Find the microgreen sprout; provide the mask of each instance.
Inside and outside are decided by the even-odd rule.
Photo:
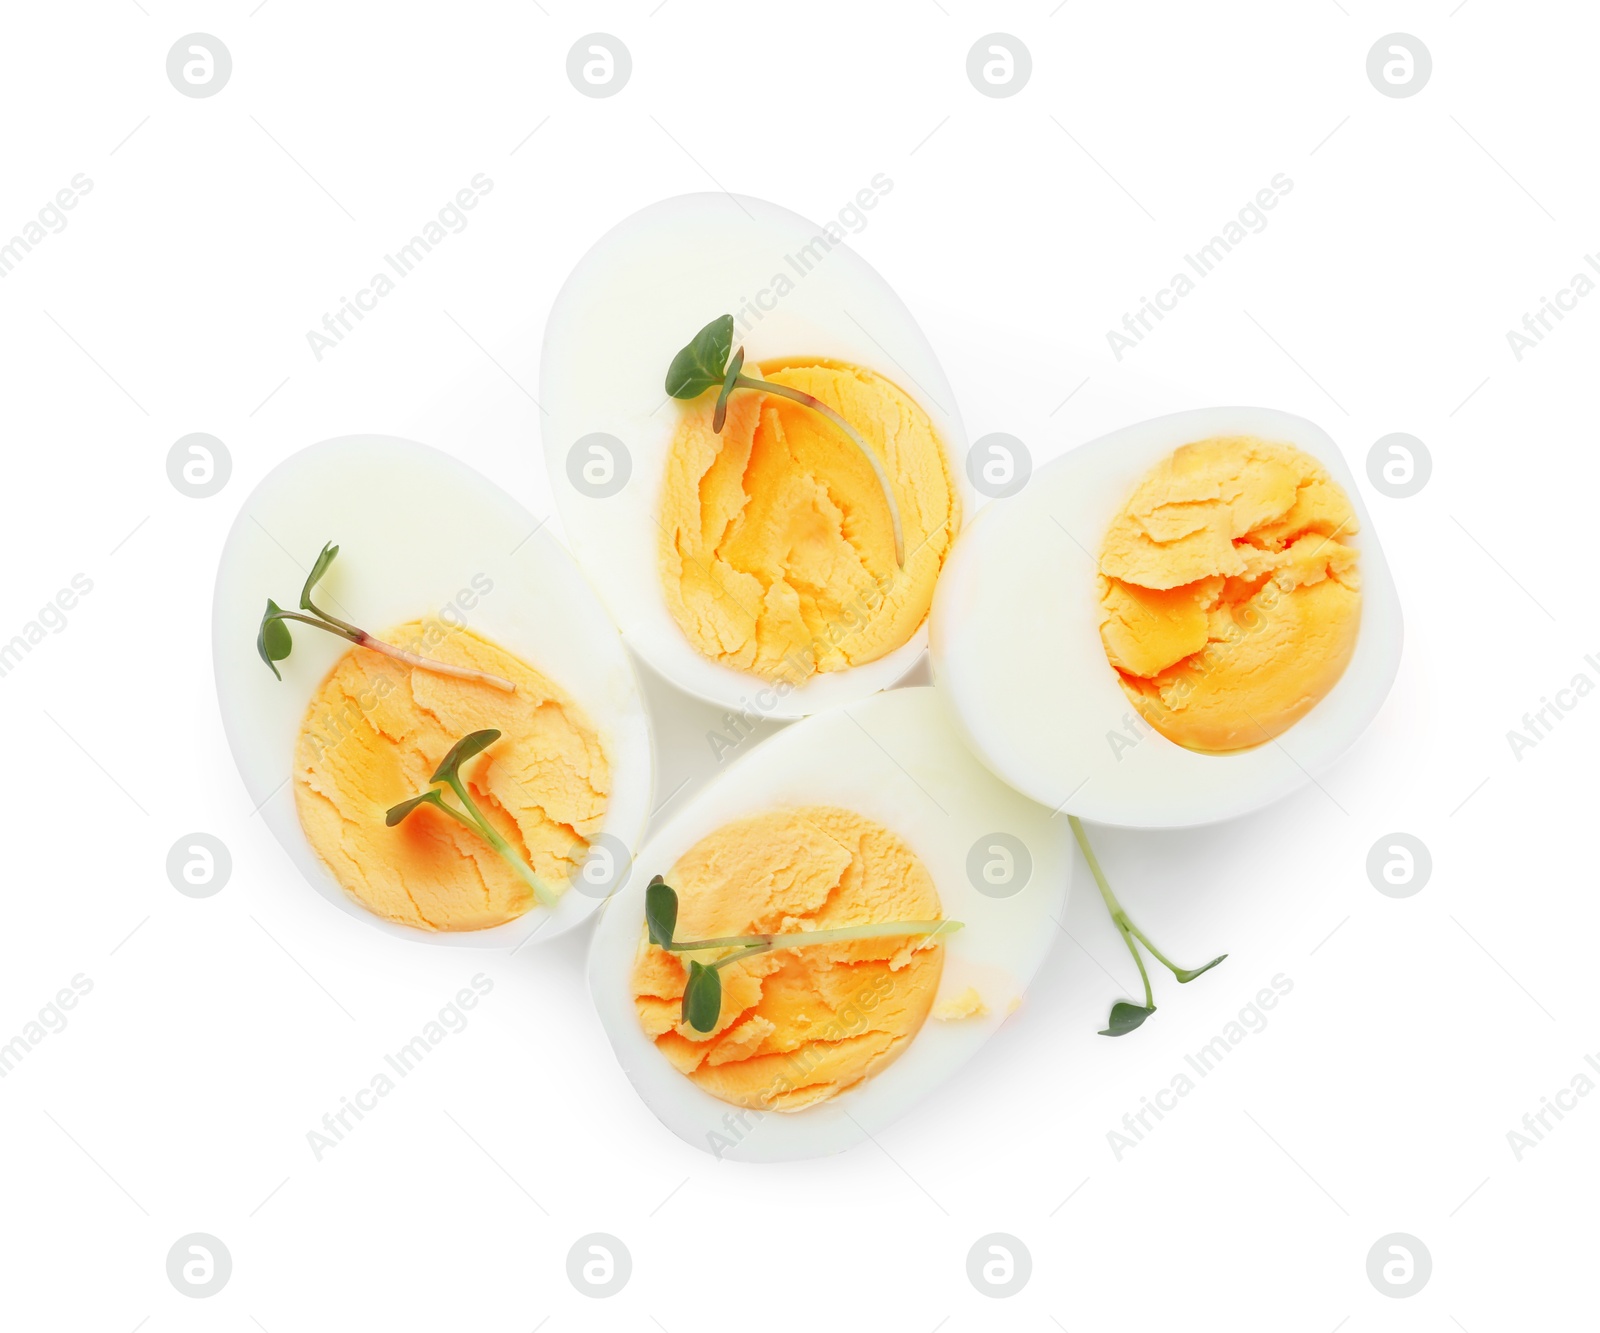
[[[1142,1007],[1122,1000],[1112,1006],[1108,1029],[1101,1030],[1100,1035],[1121,1036],[1139,1027],[1155,1010],[1150,978],[1134,940],[1141,942],[1155,959],[1172,971],[1180,984],[1188,983],[1221,963],[1228,955],[1220,955],[1197,969],[1183,969],[1167,959],[1131,920],[1112,892],[1079,819],[1069,815],[1069,823],[1117,929],[1134,958],[1143,982],[1145,1003]]]
[[[743,347],[733,350],[733,316],[724,314],[703,327],[675,356],[666,375],[665,390],[673,399],[690,400],[715,387],[719,390],[713,412],[712,429],[719,434],[725,423],[728,399],[736,389],[753,389],[789,399],[820,413],[846,434],[871,464],[888,505],[891,517],[897,566],[903,569],[905,562],[903,530],[897,500],[881,459],[848,421],[825,402],[798,389],[741,373],[746,358]]]
[[[732,951],[708,964],[690,959],[680,1018],[702,1034],[714,1030],[720,1014],[721,1003],[720,968],[770,950],[845,941],[913,935],[935,936],[959,930],[963,923],[949,920],[915,921],[855,925],[810,931],[734,936],[695,941],[674,941],[679,907],[677,893],[658,875],[651,880],[646,893],[646,923],[650,940],[663,950],[680,953],[727,949]]]
[[[386,811],[386,826],[395,827],[423,805],[431,805],[484,838],[532,891],[539,904],[548,908],[556,904],[559,896],[532,869],[488,821],[470,795],[460,773],[461,765],[499,739],[502,733],[497,728],[474,731],[458,740],[441,761],[430,779],[431,789],[397,804]],[[445,802],[441,784],[450,788],[460,802],[462,810]]]
[[[312,599],[313,590],[326,573],[339,551],[339,546],[327,543],[319,554],[301,592],[298,611],[285,610],[269,598],[258,630],[257,647],[260,656],[278,678],[282,679],[276,663],[289,657],[293,646],[287,621],[298,621],[335,634],[357,645],[388,656],[412,667],[447,676],[484,683],[507,692],[515,692],[514,682],[488,673],[422,657],[379,640],[365,631],[320,609]]]

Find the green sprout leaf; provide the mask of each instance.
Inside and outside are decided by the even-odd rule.
[[[362,629],[320,609],[312,600],[313,590],[329,569],[341,549],[333,543],[326,543],[317,557],[302,589],[298,611],[285,610],[269,599],[258,633],[257,652],[281,682],[282,677],[274,663],[289,656],[292,644],[286,621],[294,620],[331,633],[361,647],[388,656],[410,668],[482,683],[509,693],[517,690],[514,682],[474,668],[456,665],[423,657],[382,641]]]
[[[714,1030],[720,1014],[721,994],[720,979],[717,970],[691,960],[682,1006],[682,1019],[698,1032],[706,1033]]]
[[[665,390],[671,397],[685,400],[694,398],[723,382],[733,343],[733,316],[723,315],[704,326],[674,358],[666,375]]]
[[[431,789],[389,808],[385,817],[386,826],[395,827],[423,804],[433,804],[444,814],[485,840],[529,889],[539,904],[552,909],[559,900],[559,894],[535,872],[526,859],[501,835],[484,815],[459,775],[460,765],[498,740],[502,733],[496,729],[485,729],[465,735],[452,746],[430,779]],[[447,802],[438,784],[447,784],[460,803],[460,808]]]
[[[731,950],[708,965],[690,959],[681,1009],[682,1021],[701,1033],[713,1031],[720,1015],[721,995],[719,970],[775,948],[792,948],[841,940],[889,937],[904,934],[936,935],[948,929],[959,929],[961,923],[950,921],[916,921],[836,927],[817,931],[723,937],[709,940],[674,942],[678,911],[678,895],[658,875],[653,878],[646,891],[646,921],[649,938],[656,946],[679,954],[713,948]]]
[[[1124,1035],[1138,1028],[1155,1010],[1154,1006],[1147,1007],[1125,1002],[1117,1002],[1112,1007],[1108,1028],[1100,1031],[1099,1035],[1105,1035],[1114,1037]]]
[[[792,948],[838,941],[913,935],[935,936],[962,927],[960,921],[928,920],[862,924],[780,934],[767,933],[678,942],[675,938],[680,899],[659,873],[651,878],[646,890],[645,913],[648,937],[656,947],[679,954],[711,949],[730,950],[708,965],[690,959],[681,1010],[682,1020],[701,1033],[713,1031],[720,1013],[721,993],[719,970],[775,948]]]
[[[470,733],[456,742],[443,758],[430,779],[430,783],[453,782],[462,763],[485,749],[499,739],[502,734],[498,729],[485,729]]]
[[[340,547],[331,543],[325,543],[314,564],[303,587],[299,604],[301,609],[311,611],[326,618],[325,614],[316,608],[311,598],[312,591],[324,576],[338,554]]]
[[[275,663],[287,658],[292,650],[292,636],[287,626],[281,618],[282,609],[269,598],[258,631],[257,645],[258,653],[278,679],[283,679]]]
[[[679,906],[678,894],[657,874],[647,886],[645,911],[648,935],[652,943],[664,950],[679,953],[690,953],[708,950],[734,950],[709,965],[713,968],[721,968],[775,948],[795,948],[840,941],[895,937],[901,935],[934,937],[960,929],[963,923],[948,919],[866,923],[808,931],[751,934],[682,941],[675,940]]]
[[[646,894],[646,920],[649,937],[654,944],[665,950],[672,949],[679,908],[677,893],[671,887],[665,884],[661,876],[657,875],[651,881]]]
[[[1139,1027],[1155,1010],[1150,979],[1138,946],[1142,944],[1152,957],[1172,972],[1180,984],[1190,982],[1220,964],[1228,955],[1220,955],[1197,969],[1183,969],[1164,955],[1130,918],[1113,893],[1080,821],[1076,815],[1069,815],[1069,824],[1116,928],[1137,965],[1144,989],[1144,1006],[1119,1001],[1112,1006],[1109,1028],[1101,1030],[1101,1035],[1121,1036]]]
[[[388,827],[395,827],[423,804],[432,804],[443,808],[442,795],[436,788],[395,805],[386,812],[385,822]]]
[[[1222,962],[1229,955],[1223,954],[1196,969],[1175,969],[1174,974],[1180,984],[1191,981]]]
[[[729,397],[737,389],[757,390],[798,402],[830,420],[849,439],[872,467],[888,508],[893,532],[896,565],[903,570],[905,562],[904,532],[897,499],[882,460],[851,423],[826,402],[797,388],[741,373],[746,360],[743,347],[733,351],[733,317],[726,314],[706,325],[671,361],[664,385],[671,398],[692,400],[709,389],[720,386],[712,417],[713,432],[720,434],[725,423]]]

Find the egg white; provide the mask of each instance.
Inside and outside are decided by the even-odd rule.
[[[783,1161],[819,1156],[853,1147],[913,1108],[953,1075],[1000,1027],[1053,945],[1066,901],[1073,864],[1067,822],[1001,784],[971,758],[934,688],[903,688],[805,719],[764,742],[701,791],[639,853],[629,881],[613,895],[597,925],[588,960],[590,988],[606,1033],[630,1082],[654,1114],[681,1139],[724,1158],[745,1161]],[[652,875],[668,873],[680,855],[725,823],[749,814],[808,805],[830,805],[855,811],[898,834],[926,865],[947,917],[965,925],[947,937],[940,999],[975,986],[990,1012],[951,1022],[930,1017],[888,1068],[827,1101],[795,1112],[750,1112],[712,1097],[675,1069],[644,1034],[635,1009],[630,976],[642,935],[645,892]],[[974,846],[997,832],[1019,837],[1031,856],[1031,872],[1022,887],[1005,898],[981,894],[969,876],[968,860]]]
[[[975,504],[965,473],[967,442],[951,388],[931,347],[905,306],[873,268],[841,242],[818,248],[824,229],[774,204],[743,196],[707,192],[670,199],[637,212],[610,231],[583,257],[556,298],[546,329],[541,365],[542,436],[553,491],[569,544],[614,614],[630,646],[680,689],[720,705],[787,719],[865,697],[895,683],[914,665],[926,646],[926,623],[902,646],[871,663],[815,676],[783,697],[755,699],[767,681],[706,659],[685,636],[668,610],[658,570],[661,501],[668,451],[683,406],[667,397],[662,384],[673,356],[706,324],[723,313],[736,316],[735,346],[744,345],[749,362],[811,357],[859,364],[894,382],[925,410],[944,446],[952,480],[967,516]],[[632,474],[621,492],[602,499],[583,494],[569,479],[568,456],[576,442],[593,432],[615,436],[628,451]],[[738,314],[748,306],[760,315],[741,336]],[[793,282],[795,289],[777,297],[779,274]]]
[[[339,885],[308,843],[297,816],[291,778],[295,745],[311,697],[350,644],[308,625],[292,624],[294,647],[277,680],[256,653],[256,632],[267,598],[293,609],[312,561],[327,540],[340,545],[340,554],[319,588],[321,605],[379,636],[395,625],[440,614],[479,575],[494,585],[472,608],[450,613],[537,668],[578,703],[596,728],[610,765],[612,782],[602,829],[633,851],[642,836],[652,802],[653,754],[649,722],[635,674],[616,628],[570,557],[543,524],[487,478],[429,446],[391,437],[355,434],[298,451],[266,476],[246,500],[225,544],[217,575],[213,613],[213,656],[225,731],[249,797],[307,881],[329,902],[395,936],[447,944],[505,948],[531,937],[552,938],[583,922],[602,901],[570,885],[553,911],[536,907],[514,921],[479,931],[433,932],[391,922],[370,912]]]
[[[989,506],[959,538],[935,595],[930,633],[933,676],[976,754],[1001,779],[1049,807],[1105,824],[1148,828],[1198,825],[1242,815],[1298,790],[1325,772],[1377,715],[1398,670],[1403,634],[1398,594],[1355,478],[1332,438],[1308,420],[1265,408],[1227,407],[1179,413],[1130,426],[1081,446],[1036,472],[1021,495]],[[1319,460],[1351,500],[1361,532],[1341,539],[1360,551],[1361,622],[1353,658],[1335,687],[1278,738],[1246,751],[1204,755],[1179,746],[1144,724],[1121,688],[1101,644],[1096,576],[1099,550],[1107,528],[1147,471],[1181,445],[1218,435],[1246,435],[1293,446]]]

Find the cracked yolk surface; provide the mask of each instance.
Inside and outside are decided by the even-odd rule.
[[[353,648],[340,659],[312,699],[295,748],[294,791],[300,822],[310,844],[343,888],[381,917],[431,931],[490,928],[520,916],[534,903],[531,893],[485,840],[437,810],[424,805],[393,829],[383,822],[388,807],[428,789],[430,775],[456,740],[477,729],[497,728],[503,737],[461,769],[468,790],[487,819],[555,890],[563,890],[602,824],[609,787],[609,763],[594,729],[578,706],[538,670],[472,631],[415,621],[382,636],[390,643],[447,663],[471,667],[515,682],[515,693],[414,668],[367,649]]]
[[[1172,741],[1198,751],[1220,752],[1249,748],[1279,735],[1312,708],[1337,683],[1353,654],[1361,617],[1358,552],[1345,542],[1358,528],[1348,497],[1317,460],[1294,448],[1249,437],[1222,437],[1184,445],[1146,474],[1107,532],[1098,558],[1102,644],[1125,692],[1146,721]]]
[[[838,671],[880,658],[909,640],[927,616],[936,581],[960,524],[960,499],[933,424],[917,403],[892,383],[865,369],[831,363],[763,367],[761,377],[807,392],[839,412],[883,460],[900,508],[907,567],[897,569],[890,510],[870,462],[837,426],[810,407],[749,388],[732,393],[722,434],[711,431],[714,394],[686,406],[670,446],[662,503],[659,565],[668,607],[680,628],[702,655],[729,667],[798,685],[817,672]]]
[[[712,1096],[743,1107],[791,1111],[825,1100],[886,1067],[918,1031],[930,1010],[943,968],[943,942],[905,936],[776,949],[721,969],[723,1008],[714,1031],[701,1034],[679,1019],[686,974],[682,956],[659,949],[644,937],[631,975],[636,1007],[644,1030],[674,1066]],[[766,812],[734,821],[705,837],[677,861],[665,878],[678,892],[679,914],[675,938],[682,940],[818,929],[875,922],[937,919],[942,914],[936,887],[918,856],[889,829],[852,812],[828,806]],[[717,956],[709,951],[692,956],[707,963]]]

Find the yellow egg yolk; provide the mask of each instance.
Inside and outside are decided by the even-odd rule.
[[[722,1010],[713,1032],[701,1034],[680,1019],[686,972],[680,957],[643,940],[631,975],[636,1007],[643,1028],[666,1058],[707,1093],[735,1105],[792,1112],[831,1097],[887,1066],[919,1030],[933,1002],[943,968],[943,943],[904,936],[778,949],[721,968]],[[889,829],[854,813],[828,806],[768,812],[735,820],[707,836],[681,857],[665,877],[679,895],[676,939],[687,940],[938,918],[942,910],[932,878],[915,853]],[[709,953],[693,955],[703,963],[716,957]]]
[[[1146,474],[1107,532],[1099,555],[1100,632],[1104,648],[1126,694],[1144,719],[1167,738],[1196,751],[1223,752],[1256,746],[1280,734],[1306,714],[1338,682],[1352,655],[1361,621],[1357,550],[1345,542],[1358,528],[1345,492],[1315,459],[1289,446],[1247,437],[1222,437],[1184,445]]]
[[[713,394],[686,406],[671,442],[663,491],[658,563],[668,606],[687,639],[705,656],[731,668],[798,685],[818,672],[839,671],[880,658],[908,641],[925,620],[939,573],[960,524],[960,499],[934,425],[916,402],[891,382],[865,369],[833,363],[775,366],[761,370],[762,377],[813,395],[843,416],[882,459],[901,513],[906,564],[897,568],[890,509],[870,462],[835,424],[808,406],[752,388],[733,392],[722,433],[712,432]]]
[[[471,731],[495,727],[502,737],[461,769],[467,790],[487,820],[552,888],[562,892],[603,822],[610,779],[607,757],[588,718],[564,692],[526,662],[469,630],[432,621],[409,623],[382,637],[397,646],[449,664],[471,667],[515,682],[516,692],[413,668],[373,651],[354,647],[340,659],[311,700],[295,749],[294,792],[301,825],[311,845],[341,886],[377,915],[425,930],[473,930],[496,926],[522,915],[534,902],[528,887],[481,836],[425,804],[393,829],[384,825],[387,808],[429,789],[429,778],[452,744]]]

